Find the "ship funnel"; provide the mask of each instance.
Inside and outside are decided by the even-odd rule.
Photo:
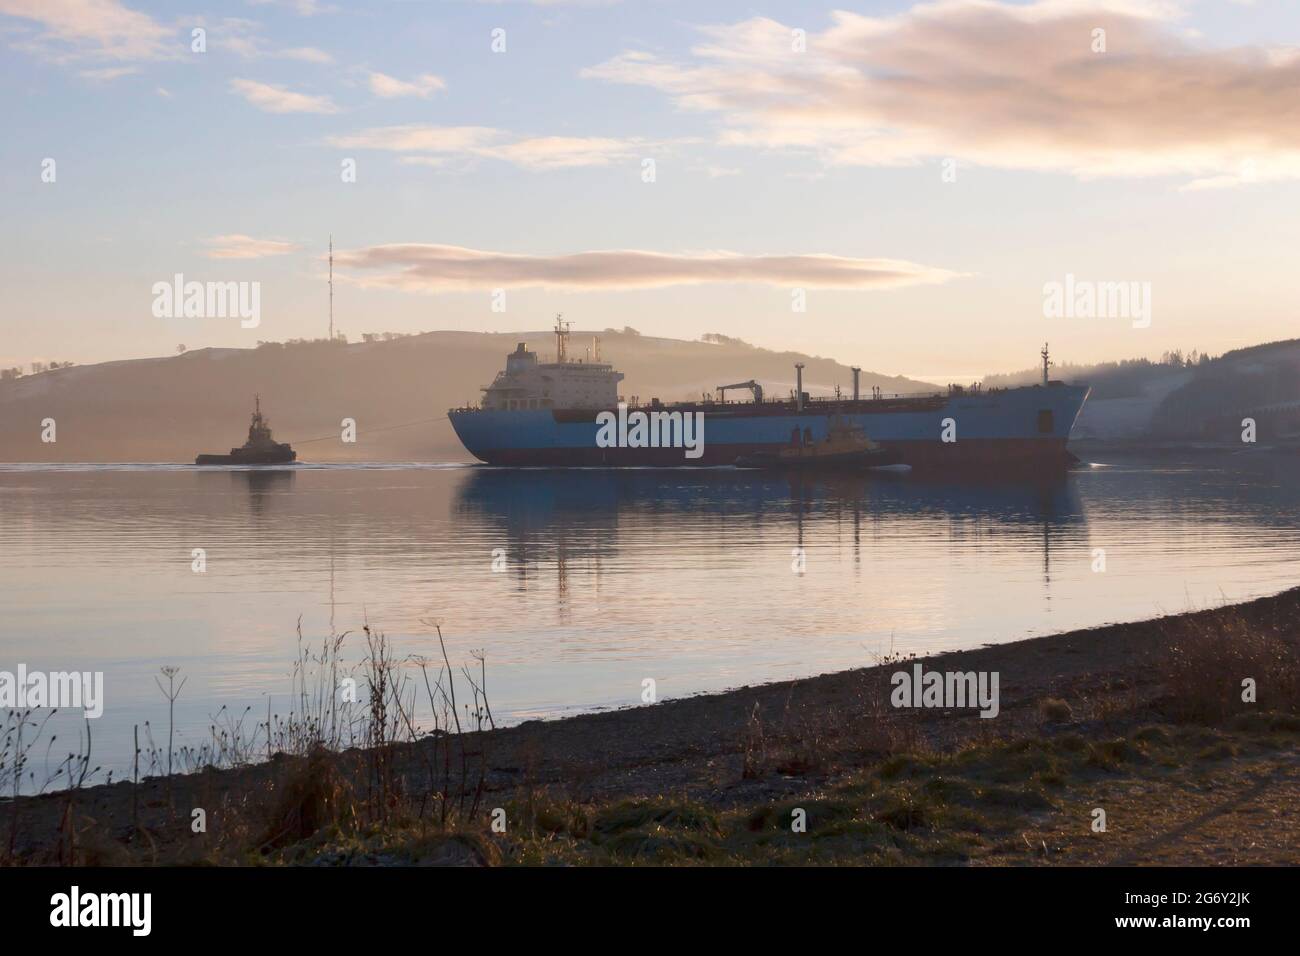
[[[853,399],[855,402],[859,400],[860,395],[859,390],[859,384],[861,368],[855,366],[851,368],[853,376]]]
[[[797,381],[796,388],[796,407],[797,411],[802,411],[803,407],[804,395],[802,384],[802,372],[805,366],[804,363],[795,363]]]

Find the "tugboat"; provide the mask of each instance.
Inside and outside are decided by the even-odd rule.
[[[288,443],[278,443],[274,441],[270,427],[260,411],[260,396],[255,396],[255,410],[252,416],[247,441],[242,447],[232,448],[229,455],[199,454],[195,460],[195,465],[260,465],[293,463],[296,459],[296,453]]]
[[[737,457],[735,466],[745,468],[839,468],[870,467],[891,464],[896,462],[880,444],[871,440],[862,428],[837,415],[830,418],[826,437],[821,442],[813,442],[810,428],[792,430],[790,445],[775,452],[761,452]]]

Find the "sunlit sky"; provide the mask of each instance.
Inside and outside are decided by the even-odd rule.
[[[1290,0],[1086,0],[817,3],[704,1],[331,3],[296,0],[197,4],[107,0],[0,0],[3,135],[0,139],[0,366],[50,360],[92,362],[326,334],[326,239],[336,241],[336,324],[343,332],[546,329],[559,311],[579,329],[632,326],[647,334],[693,339],[710,331],[835,358],[877,371],[943,381],[1032,366],[1045,339],[1059,361],[1084,362],[1194,349],[1214,352],[1300,334],[1300,5]],[[152,286],[179,273],[188,280],[261,282],[261,326],[248,330],[235,318],[156,318]],[[1070,274],[1083,281],[1151,283],[1150,326],[1122,317],[1045,317],[1043,285]],[[205,30],[206,51],[193,51],[195,27]],[[505,312],[493,311],[494,289],[505,289]]]

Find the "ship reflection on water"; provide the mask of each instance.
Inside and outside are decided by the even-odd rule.
[[[288,468],[248,468],[229,471],[231,485],[246,490],[251,511],[255,514],[263,514],[277,495],[290,492],[293,488],[295,472]]]
[[[401,654],[435,656],[441,653],[424,620],[440,618],[454,666],[485,650],[497,721],[640,703],[641,680],[654,676],[662,698],[869,664],[879,652],[927,653],[1085,627],[1270,593],[1292,586],[1300,554],[1300,461],[1269,468],[1160,462],[1075,470],[1048,481],[957,482],[889,472],[855,475],[719,469],[519,470],[449,466],[305,466],[238,470],[104,467],[0,470],[0,599],[6,610],[0,656],[39,669],[102,670],[111,705],[95,729],[106,767],[130,768],[132,724],[157,717],[157,668],[176,664],[191,678],[177,709],[178,734],[203,738],[218,708],[284,706],[299,626],[308,644],[369,624],[384,631]],[[206,551],[206,571],[195,573],[191,554]],[[1106,571],[1094,570],[1097,550],[1106,552]]]
[[[1062,473],[1040,479],[961,481],[882,471],[860,474],[837,472],[768,472],[730,469],[702,470],[505,469],[477,468],[458,486],[457,511],[496,526],[510,546],[507,555],[512,570],[526,580],[528,567],[549,556],[557,562],[557,574],[563,579],[565,560],[615,548],[619,531],[629,520],[666,529],[700,521],[727,523],[727,533],[718,544],[750,527],[754,541],[783,528],[792,548],[806,548],[808,533],[824,525],[850,542],[853,564],[862,562],[864,539],[888,535],[890,520],[946,521],[945,533],[954,540],[996,535],[1004,542],[1015,541],[1022,550],[1041,549],[1043,580],[1050,581],[1052,547],[1063,548],[1086,541],[1088,520],[1075,485]]]

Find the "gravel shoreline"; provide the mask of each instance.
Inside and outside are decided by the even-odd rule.
[[[721,811],[773,801],[815,789],[903,741],[911,751],[945,754],[976,744],[1069,733],[1091,738],[1122,732],[1158,714],[1169,689],[1161,684],[1159,663],[1173,632],[1186,627],[1211,626],[1226,614],[1247,625],[1295,635],[1300,625],[1300,587],[1279,594],[1235,605],[1136,622],[1111,625],[817,676],[662,702],[652,705],[524,724],[473,735],[467,749],[474,767],[485,753],[482,806],[490,808],[539,793],[562,793],[569,800],[591,803],[660,798],[667,794]],[[302,758],[278,757],[265,764],[142,781],[137,790],[129,781],[88,787],[71,796],[66,791],[0,803],[0,831],[7,843],[16,812],[12,863],[53,863],[65,859],[71,843],[100,846],[92,855],[97,862],[116,862],[112,846],[139,848],[133,813],[152,844],[166,847],[189,840],[191,807],[205,807],[210,834],[234,813],[247,813],[258,796],[280,792]],[[1001,703],[997,718],[983,720],[976,710],[890,708],[890,675],[920,662],[927,670],[998,673]],[[396,770],[415,786],[423,777],[426,740],[394,748]],[[1066,718],[1044,719],[1044,701],[1064,702]],[[869,735],[887,731],[893,743],[887,746]]]

